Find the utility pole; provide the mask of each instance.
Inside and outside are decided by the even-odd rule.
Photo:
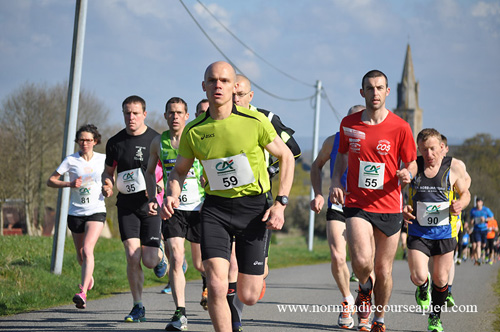
[[[313,150],[311,164],[313,163],[318,153],[319,130],[320,110],[321,92],[322,88],[322,84],[320,80],[318,80],[316,86],[316,93],[315,114],[313,136]],[[310,210],[309,215],[309,232],[308,247],[309,251],[313,251],[314,228],[315,220],[315,215],[314,211]],[[314,191],[311,183],[310,197],[310,201],[314,199]]]
[[[76,0],[74,31],[72,49],[70,76],[68,89],[67,106],[63,147],[62,160],[67,156],[74,152],[74,145],[73,138],[76,134],[80,89],[82,66],[84,43],[87,8],[87,0]],[[67,222],[68,207],[70,194],[70,188],[59,189],[57,204],[56,222],[51,261],[51,272],[60,275],[62,271],[63,260],[65,239]],[[69,176],[66,172],[64,179],[65,181],[69,181]]]

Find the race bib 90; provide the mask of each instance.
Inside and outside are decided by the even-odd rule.
[[[440,226],[449,225],[449,202],[423,202],[417,201],[417,219],[420,225],[425,227]]]
[[[225,190],[234,188],[255,182],[255,178],[246,154],[242,153],[242,154],[224,158],[207,160],[202,161],[203,166],[208,178],[209,185],[212,190]]]

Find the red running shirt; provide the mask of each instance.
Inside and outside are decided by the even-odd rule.
[[[382,123],[375,125],[369,125],[361,121],[362,111],[345,117],[341,122],[340,131],[339,153],[348,153],[348,163],[347,190],[350,194],[346,196],[346,206],[361,209],[368,212],[377,213],[402,213],[402,206],[401,187],[396,172],[400,167],[401,162],[407,163],[416,160],[416,148],[411,129],[408,123],[390,111]]]

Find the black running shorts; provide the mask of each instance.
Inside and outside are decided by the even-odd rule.
[[[235,249],[239,272],[251,275],[262,275],[264,271],[265,258],[270,234],[266,229],[266,223],[261,220],[267,208],[266,195],[262,194],[257,196],[248,196],[236,198],[227,198],[210,195],[206,196],[201,212],[202,228],[202,239],[201,244],[203,260],[219,257],[230,260],[233,235],[235,239]]]
[[[328,208],[326,214],[326,220],[328,221],[333,220],[340,221],[345,223],[345,220],[346,218],[343,212],[339,211],[334,209]]]
[[[407,239],[407,245],[408,249],[416,250],[420,251],[429,257],[433,256],[440,255],[450,252],[454,250],[457,244],[456,238],[443,239],[437,240],[432,240],[420,237],[413,236],[409,235]]]
[[[388,237],[392,236],[402,229],[403,218],[402,213],[377,213],[367,212],[359,208],[351,208],[345,207],[343,208],[346,219],[354,217],[361,218],[369,222],[381,231]]]
[[[270,244],[272,236],[272,230],[268,229],[267,228],[266,240],[267,238],[266,244],[266,248],[265,253],[266,251],[265,257],[267,258],[269,255],[270,248]]]
[[[477,230],[475,229],[472,234],[472,238],[473,242],[482,242],[480,243],[484,246],[486,244],[488,230]]]
[[[131,238],[139,238],[143,246],[155,247],[160,248],[162,221],[158,215],[152,216],[148,215],[149,207],[146,201],[138,210],[131,210],[121,207],[117,207],[119,227],[122,242]]]
[[[69,229],[74,233],[84,233],[85,231],[85,223],[88,222],[93,221],[102,222],[104,223],[106,219],[106,213],[97,213],[87,216],[76,216],[68,215],[68,216],[67,220]]]
[[[201,243],[201,230],[200,211],[193,211],[175,210],[175,212],[170,219],[163,221],[163,235],[164,239],[176,237],[184,238],[193,243]]]

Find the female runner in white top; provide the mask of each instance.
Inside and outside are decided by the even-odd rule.
[[[94,248],[103,228],[106,217],[106,209],[101,189],[102,185],[101,178],[105,164],[105,154],[98,153],[93,151],[94,146],[101,142],[101,137],[95,125],[88,124],[83,126],[77,131],[75,141],[80,147],[79,151],[66,157],[58,168],[49,178],[47,182],[48,187],[58,188],[71,187],[71,197],[68,215],[68,226],[71,230],[77,255],[77,259],[82,268],[80,292],[75,294],[73,301],[78,309],[85,309],[86,303],[87,291],[93,288],[94,281],[93,277],[94,265]],[[67,172],[69,173],[70,182],[60,180],[61,176]]]

